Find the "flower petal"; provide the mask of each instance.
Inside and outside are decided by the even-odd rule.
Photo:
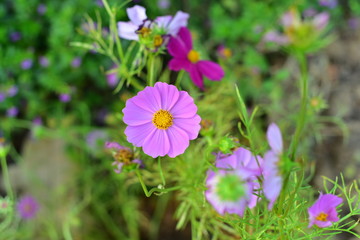
[[[168,42],[167,48],[170,55],[176,58],[184,59],[188,59],[187,58],[188,51],[185,45],[181,39],[174,37],[170,37],[169,44]]]
[[[118,22],[118,31],[119,37],[125,39],[130,40],[134,40],[138,41],[139,39],[138,34],[137,36],[136,31],[138,28],[139,27],[131,22]]]
[[[156,129],[156,128],[152,123],[148,123],[146,124],[145,124],[137,126],[128,126],[125,130],[125,134],[127,137],[128,142],[132,143],[133,144],[138,147],[140,147],[142,146],[144,141],[147,137],[152,136]]]
[[[168,33],[174,36],[181,32],[178,31],[182,28],[180,27],[186,27],[188,22],[189,14],[181,11],[178,11],[168,26]],[[190,37],[190,44],[191,42],[191,35]]]
[[[211,61],[203,60],[200,61],[196,63],[198,64],[196,64],[201,74],[205,75],[205,76],[211,80],[216,81],[220,81],[224,76],[224,72],[221,66],[218,64]]]
[[[185,27],[181,27],[178,33],[178,35],[181,40],[184,44],[186,50],[189,51],[193,49],[191,33],[189,29]]]
[[[144,90],[139,92],[135,97],[131,98],[134,104],[152,113],[154,113],[159,110],[161,109],[161,99],[160,94],[157,89],[156,89],[152,87],[146,87]]]
[[[156,129],[154,133],[146,138],[143,143],[143,151],[148,155],[154,158],[158,157],[159,156],[164,156],[169,152],[170,146],[169,138],[166,130],[158,129]]]
[[[188,135],[190,140],[196,139],[200,130],[201,127],[200,124],[201,119],[199,115],[196,114],[194,117],[190,118],[175,118],[174,121],[174,125],[175,125],[185,131]]]
[[[132,126],[136,126],[151,122],[153,117],[153,113],[140,107],[134,103],[134,98],[131,99],[130,99],[126,102],[126,106],[122,111],[124,114],[123,120],[127,125]]]
[[[197,111],[197,107],[194,103],[194,101],[192,97],[186,92],[184,91],[180,91],[180,93],[179,98],[177,102],[170,111],[174,118],[174,119],[181,118],[190,118],[194,117]]]
[[[278,197],[280,193],[282,186],[282,178],[279,176],[270,176],[266,177],[264,176],[263,190],[265,196],[270,202],[268,206],[268,209],[271,210],[273,206],[274,203]]]
[[[273,151],[277,154],[281,154],[283,149],[283,145],[281,133],[279,128],[275,123],[271,123],[268,128],[267,133],[267,139],[270,146]]]
[[[161,96],[161,109],[168,110],[170,110],[178,100],[180,94],[178,89],[173,85],[170,85],[166,83],[158,82],[155,84],[155,88],[157,88],[159,92],[160,94],[161,92],[160,98]]]
[[[129,18],[131,21],[133,23],[138,26],[140,26],[143,22],[146,18],[147,20],[146,10],[144,7],[137,5],[135,5],[135,6],[131,8],[127,8],[127,11],[126,9]]]
[[[190,77],[196,86],[200,88],[200,89],[204,89],[203,77],[202,76],[198,68],[197,69],[197,64],[192,64],[189,70]]]
[[[189,138],[186,132],[179,128],[174,125],[173,126],[169,128],[166,130],[169,138],[170,144],[171,146],[169,151],[168,154],[169,157],[173,158],[181,154],[182,155],[189,145]]]
[[[170,60],[169,65],[169,69],[174,71],[178,71],[182,69],[186,71],[190,71],[189,70],[191,66],[191,63],[186,59],[176,58],[174,58]]]
[[[173,17],[169,15],[167,16],[162,16],[158,17],[155,19],[155,23],[161,28],[169,29],[168,28],[168,26]]]

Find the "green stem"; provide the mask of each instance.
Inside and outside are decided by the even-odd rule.
[[[135,170],[135,171],[138,177],[139,181],[146,196],[146,197],[150,197],[153,193],[157,192],[158,193],[165,193],[177,190],[181,188],[180,186],[173,187],[165,189],[157,188],[157,187],[150,189],[150,191],[149,192],[145,184],[141,174],[140,173],[138,169]]]
[[[152,54],[150,54],[149,59],[149,63],[150,67],[148,69],[148,82],[149,86],[154,86],[154,74],[155,60],[155,56]]]
[[[164,175],[162,170],[161,163],[161,159],[162,158],[158,157],[158,166],[160,175],[162,182],[164,188],[166,184],[166,183]]]
[[[296,130],[289,149],[290,152],[289,157],[290,155],[290,160],[294,161],[296,153],[300,139],[302,133],[306,122],[307,111],[308,99],[308,76],[307,63],[305,54],[301,53],[300,52],[297,56],[300,65],[301,73],[301,99],[302,97],[301,104],[300,113],[298,118]]]
[[[178,89],[180,86],[180,84],[183,78],[184,72],[186,71],[182,70],[181,70],[178,75],[175,83],[175,85]]]
[[[11,187],[9,175],[8,170],[6,159],[6,155],[2,156],[1,157],[1,164],[3,175],[5,188],[7,193],[11,200],[14,200],[13,192]]]

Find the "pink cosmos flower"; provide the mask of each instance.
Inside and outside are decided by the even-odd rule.
[[[195,85],[202,89],[204,88],[203,79],[203,75],[204,75],[211,80],[219,81],[223,78],[224,72],[220,65],[211,61],[204,60],[200,60],[199,53],[193,49],[191,34],[187,28],[183,27],[179,30],[178,37],[171,37],[167,47],[169,52],[173,57],[169,64],[169,69],[176,71],[183,69],[189,73],[191,78]]]
[[[154,87],[147,87],[132,98],[127,100],[125,108],[121,111],[124,113],[123,121],[128,125],[125,131],[128,141],[138,147],[142,147],[144,152],[152,157],[163,156],[167,155],[173,158],[183,153],[189,145],[189,141],[197,138],[200,128],[200,123],[201,119],[197,113],[197,108],[193,100],[187,92],[178,90],[175,86],[160,82],[157,82]]]
[[[174,17],[170,16],[163,16],[156,18],[154,22],[147,22],[146,10],[144,7],[137,5],[131,8],[127,8],[127,13],[130,20],[129,22],[121,22],[123,21],[118,22],[118,32],[120,37],[125,39],[138,41],[139,39],[137,32],[139,30],[143,27],[150,29],[157,27],[163,28],[166,34],[176,35],[181,27],[187,26],[187,21],[190,15],[179,10]]]
[[[219,214],[223,215],[226,213],[232,214],[236,214],[240,216],[243,216],[245,210],[251,200],[251,198],[254,186],[253,186],[252,182],[247,180],[245,175],[240,171],[233,170],[229,171],[225,170],[220,170],[216,172],[210,170],[207,177],[206,181],[207,191],[205,192],[205,196],[207,200],[215,209]]]
[[[324,194],[320,193],[320,195],[318,199],[308,210],[309,216],[309,220],[310,222],[308,227],[310,227],[314,225],[314,224],[322,228],[327,227],[332,225],[332,222],[335,222],[339,220],[336,209],[337,206],[342,203],[343,199],[335,195],[331,194]]]
[[[279,127],[275,123],[271,123],[268,128],[267,132],[267,136],[268,142],[271,148],[271,150],[266,153],[264,157],[263,174],[264,178],[263,187],[264,195],[270,202],[267,209],[271,210],[275,201],[276,201],[280,193],[282,186],[282,178],[279,174],[278,163],[283,150],[283,145],[281,133]]]
[[[21,198],[18,203],[17,206],[18,213],[19,213],[21,218],[26,219],[30,219],[35,217],[39,209],[39,206],[37,201],[31,196],[26,196],[22,198]]]

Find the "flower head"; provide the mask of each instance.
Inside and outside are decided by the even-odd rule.
[[[13,32],[11,33],[10,34],[10,39],[12,42],[16,42],[20,40],[22,35],[21,34],[20,32]]]
[[[319,0],[318,3],[319,1],[319,5],[330,8],[334,8],[336,7],[338,3],[337,0]]]
[[[308,210],[310,224],[309,222],[309,227],[313,226],[314,224],[322,228],[327,227],[332,225],[332,222],[335,222],[339,220],[336,209],[337,206],[342,203],[343,200],[339,197],[335,195],[331,194],[324,194],[320,193],[320,195],[318,199]]]
[[[204,60],[200,60],[200,56],[198,52],[194,50],[192,44],[192,40],[190,31],[187,28],[183,27],[179,30],[178,37],[171,37],[169,43],[167,47],[169,52],[173,57],[169,63],[169,67],[171,70],[178,71],[182,69],[189,73],[191,78],[195,85],[202,89],[204,88],[203,79],[203,75],[210,79],[210,80],[219,81],[223,78],[224,72],[220,65],[211,61]]]
[[[42,55],[39,59],[39,64],[43,67],[48,67],[50,63],[47,57],[43,56]]]
[[[33,63],[34,62],[30,59],[26,59],[22,61],[21,64],[21,68],[24,70],[30,69],[32,67]]]
[[[206,182],[207,190],[205,193],[206,198],[216,210],[219,214],[223,215],[226,213],[232,214],[236,214],[242,216],[251,199],[253,188],[252,183],[245,178],[241,171],[231,170],[232,171],[224,170],[220,170],[216,172],[210,170],[207,177]]]
[[[224,59],[227,59],[231,57],[232,55],[232,50],[230,48],[226,47],[223,45],[219,45],[217,49],[217,52],[218,56],[219,56]]]
[[[119,82],[117,66],[116,65],[112,67],[106,74],[106,78],[108,85],[108,86],[113,87],[115,87],[118,83]]]
[[[11,200],[9,199],[11,198],[6,197],[4,198],[0,198],[0,214],[6,214],[12,211],[12,206],[13,204]]]
[[[12,107],[8,109],[7,110],[7,116],[10,117],[16,117],[18,114],[19,113],[19,109],[16,107]]]
[[[150,39],[159,42],[160,40],[159,36],[161,37],[168,34],[172,35],[176,35],[181,27],[187,26],[187,21],[190,15],[179,10],[174,17],[170,16],[164,16],[158,17],[153,21],[148,20],[146,13],[146,9],[144,7],[137,5],[133,7],[127,9],[127,13],[130,20],[129,22],[118,22],[118,28],[119,36],[125,39],[138,41],[142,38],[147,38],[151,35]]]
[[[71,66],[74,68],[78,68],[80,66],[82,61],[81,58],[77,57],[73,59],[71,63]]]
[[[114,150],[113,151],[114,162],[111,164],[116,167],[113,172],[120,174],[123,169],[123,167],[128,167],[132,168],[138,165],[143,168],[143,162],[139,159],[134,159],[134,155],[133,151],[129,148],[122,146],[116,142],[106,142],[105,144],[105,148],[110,149]]]
[[[37,8],[37,13],[38,11],[39,15],[44,15],[47,9],[45,4],[39,4]]]
[[[263,174],[264,178],[263,187],[264,195],[270,202],[268,206],[269,209],[272,209],[274,203],[277,199],[280,193],[282,186],[282,178],[279,173],[278,164],[280,158],[283,150],[283,145],[282,138],[280,130],[276,124],[273,123],[269,125],[267,132],[267,136],[268,142],[271,148],[271,150],[266,153],[264,157]]]
[[[178,90],[175,86],[160,82],[157,82],[154,87],[147,87],[132,98],[127,100],[126,106],[122,111],[124,115],[123,121],[128,125],[125,131],[128,141],[138,147],[142,147],[144,152],[152,157],[163,156],[167,155],[173,158],[183,153],[189,145],[189,141],[197,138],[200,128],[200,123],[201,119],[197,114],[197,108],[193,100],[187,92]]]
[[[60,101],[65,103],[70,101],[71,99],[71,95],[66,93],[62,93],[59,95],[59,99]]]
[[[7,96],[10,97],[14,97],[18,92],[18,87],[16,85],[12,85],[7,91]]]
[[[39,209],[39,206],[37,201],[31,196],[26,196],[22,198],[21,198],[18,203],[17,206],[18,213],[19,213],[21,218],[26,219],[31,219],[35,217]]]

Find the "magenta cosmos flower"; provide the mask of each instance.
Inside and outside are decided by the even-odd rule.
[[[220,65],[211,61],[204,60],[200,60],[200,56],[198,52],[193,49],[192,40],[190,31],[187,28],[183,27],[179,30],[178,37],[171,37],[167,47],[169,52],[173,57],[169,63],[169,67],[171,70],[178,71],[182,69],[189,73],[191,78],[195,85],[202,89],[204,88],[203,79],[203,75],[210,79],[210,80],[219,81],[223,78],[224,72]]]
[[[18,213],[19,213],[21,218],[26,219],[31,219],[35,217],[39,209],[39,206],[37,201],[31,196],[26,196],[22,198],[21,198],[18,203],[17,206]]]
[[[275,123],[271,123],[268,128],[267,132],[267,136],[268,142],[271,148],[271,150],[266,153],[264,157],[263,174],[264,178],[263,187],[264,195],[270,202],[268,206],[269,209],[272,209],[274,203],[277,199],[280,193],[282,186],[282,178],[279,173],[278,164],[280,158],[283,150],[283,145],[281,133],[279,127]]]
[[[314,224],[322,228],[327,227],[332,225],[332,222],[335,222],[339,220],[336,209],[337,206],[343,202],[342,198],[332,194],[324,194],[320,193],[320,195],[318,199],[308,210],[309,216],[309,220],[310,222],[308,227],[310,227],[314,225]]]
[[[178,90],[175,86],[160,82],[157,82],[154,87],[147,87],[131,99],[127,100],[125,108],[123,110],[124,115],[123,120],[129,126],[124,130],[128,141],[138,147],[142,147],[145,153],[153,157],[163,156],[167,155],[173,158],[183,153],[189,145],[189,141],[197,138],[200,128],[200,123],[201,119],[197,114],[197,108],[193,100],[187,92]]]

